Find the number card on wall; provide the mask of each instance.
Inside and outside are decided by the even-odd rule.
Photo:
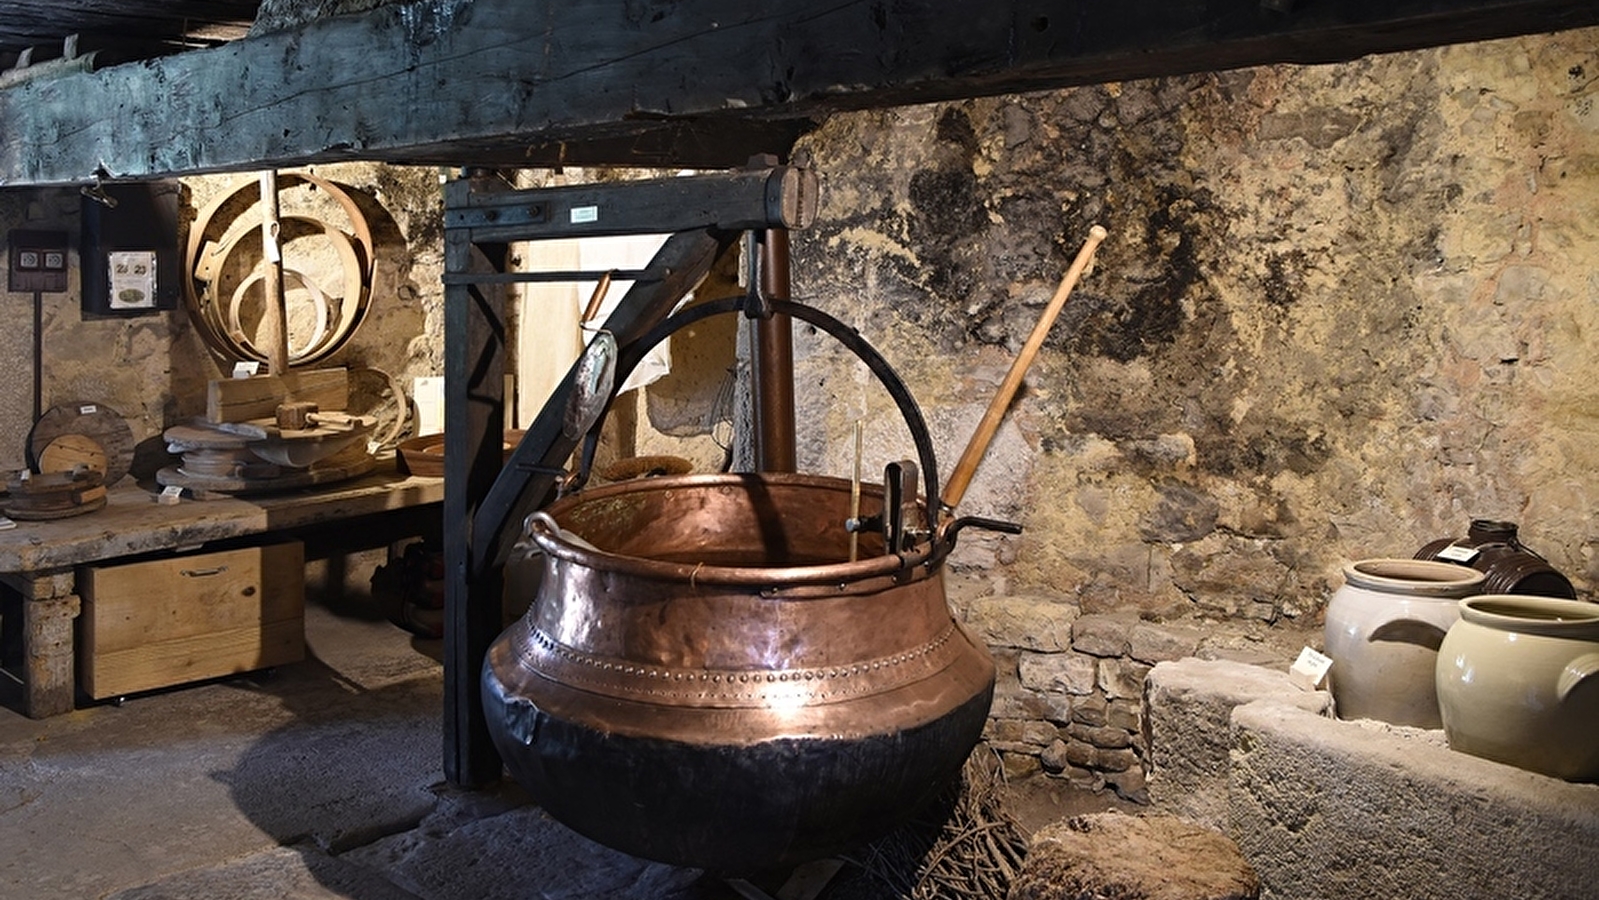
[[[81,204],[83,231],[81,251],[82,279],[82,307],[85,317],[131,316],[176,308],[181,286],[179,274],[178,216],[182,187],[175,181],[128,184],[106,184],[85,195]]]

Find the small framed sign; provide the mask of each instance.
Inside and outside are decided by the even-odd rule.
[[[156,308],[157,274],[157,254],[155,250],[119,250],[108,252],[109,300],[109,310],[136,310]]]

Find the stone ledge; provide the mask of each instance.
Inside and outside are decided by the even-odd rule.
[[[1384,897],[1431,900],[1495,896],[1531,900],[1563,900],[1593,894],[1591,849],[1599,845],[1599,785],[1573,784],[1452,751],[1423,735],[1331,719],[1278,702],[1261,700],[1233,711],[1229,831],[1263,880],[1269,896],[1282,900]]]
[[[1267,699],[1316,714],[1330,710],[1330,693],[1306,691],[1294,684],[1286,673],[1238,662],[1190,658],[1157,664],[1150,672],[1145,687],[1145,713],[1150,769],[1148,785],[1151,802],[1165,810],[1222,829],[1227,825],[1229,751],[1233,748],[1229,721],[1235,706]]]

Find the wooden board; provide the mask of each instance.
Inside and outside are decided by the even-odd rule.
[[[66,518],[96,511],[107,504],[107,491],[100,472],[91,470],[71,470],[62,472],[20,473],[6,481],[7,496],[0,510],[12,518],[22,520],[49,520]]]
[[[304,552],[299,541],[170,558],[106,567],[85,567],[78,574],[78,589],[83,602],[80,673],[84,689],[92,698],[100,699],[293,662],[304,657]]]
[[[1034,0],[920,0],[914,3],[752,4],[744,0],[686,0],[670,3],[414,0],[142,63],[27,83],[0,94],[0,186],[80,184],[101,169],[127,179],[210,171],[252,171],[358,158],[415,164],[529,165],[534,151],[546,156],[596,140],[616,154],[615,163],[637,165],[640,137],[661,136],[682,155],[698,144],[724,147],[727,155],[784,150],[768,145],[730,147],[728,137],[758,138],[747,129],[754,123],[822,117],[839,110],[884,107],[1287,62],[1322,63],[1411,48],[1580,27],[1599,22],[1599,5],[1589,0],[1392,0],[1382,3],[1134,0],[1113,4]]]
[[[68,471],[78,462],[92,463],[97,456],[104,458],[104,466],[95,470],[102,472],[106,486],[112,485],[126,475],[132,463],[135,447],[132,431],[126,420],[114,409],[99,403],[75,402],[55,406],[45,412],[30,430],[27,443],[27,460],[30,467],[41,473]],[[97,454],[89,451],[90,446],[98,450]]]
[[[69,518],[98,511],[107,505],[106,488],[100,487],[66,501],[55,503],[42,503],[35,500],[20,500],[13,498],[0,508],[6,516],[21,521],[44,521]]]
[[[69,472],[80,466],[105,474],[108,468],[108,457],[98,441],[87,435],[77,434],[65,434],[49,442],[39,454],[38,472]]]
[[[289,372],[278,375],[253,376],[249,378],[212,380],[208,385],[206,421],[213,423],[241,422],[275,416],[277,407],[286,401],[314,401],[321,410],[344,410],[348,404],[348,372],[344,367]]]

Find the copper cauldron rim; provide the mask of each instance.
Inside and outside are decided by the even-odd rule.
[[[767,484],[849,490],[851,481],[831,476],[789,473],[729,473],[725,474],[696,474],[636,479],[589,489],[556,501],[544,510],[529,515],[524,524],[524,538],[535,542],[544,554],[583,567],[626,575],[690,584],[756,587],[775,593],[789,587],[848,585],[858,589],[871,580],[911,581],[936,574],[953,542],[924,540],[907,552],[875,556],[851,562],[796,566],[728,566],[684,563],[610,552],[571,541],[557,532],[560,511],[578,504],[613,496],[651,491],[706,489]],[[876,485],[863,485],[865,491]]]

